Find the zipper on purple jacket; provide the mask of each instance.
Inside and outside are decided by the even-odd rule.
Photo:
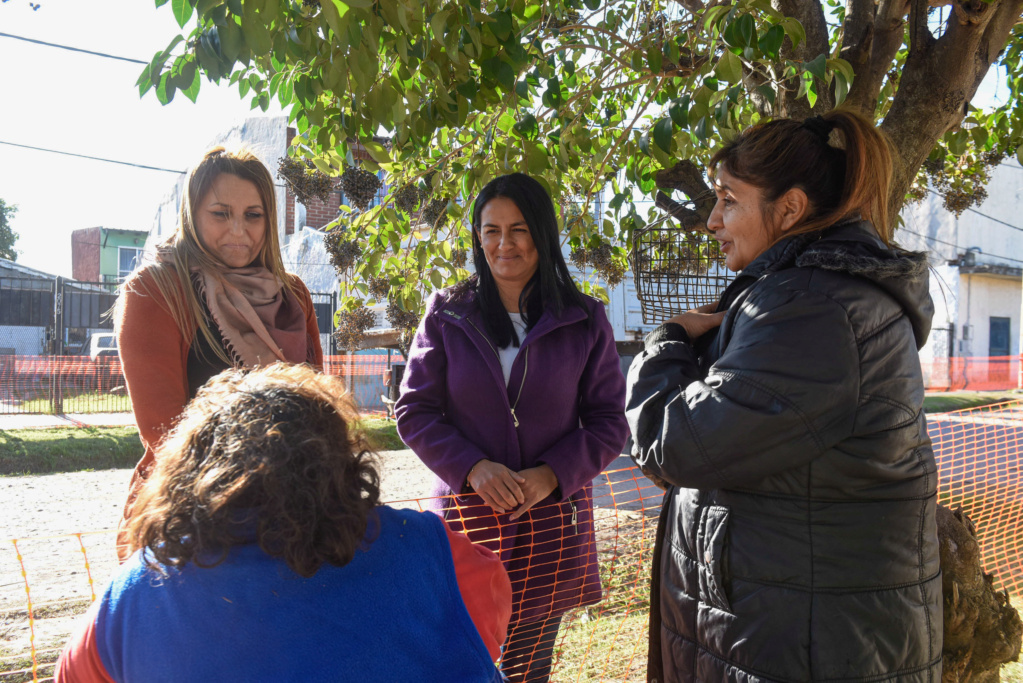
[[[514,404],[510,408],[511,415],[513,419],[513,423],[516,430],[519,426],[519,422],[515,412],[521,396],[528,368],[528,362],[529,346],[525,347],[525,356],[524,361],[525,365],[519,391]],[[500,355],[496,348],[487,336],[483,334],[475,324],[470,319],[466,318],[466,322],[468,322],[487,343],[494,352],[500,364]],[[450,315],[457,317],[451,312]]]

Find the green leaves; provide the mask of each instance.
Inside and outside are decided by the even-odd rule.
[[[770,27],[760,38],[758,42],[759,48],[764,55],[771,59],[777,59],[786,34],[785,29],[781,26],[776,24]]]
[[[568,245],[612,244],[619,254],[633,231],[664,216],[636,202],[657,191],[657,181],[682,158],[702,167],[716,149],[742,129],[784,110],[799,96],[816,106],[827,91],[842,103],[856,75],[852,65],[837,57],[838,30],[816,58],[802,62],[807,37],[797,19],[783,16],[768,0],[735,0],[691,13],[642,0],[557,0],[468,0],[153,0],[169,4],[179,26],[192,25],[144,68],[136,83],[141,94],[153,89],[160,102],[169,102],[180,92],[194,100],[203,77],[228,80],[258,110],[278,100],[298,133],[293,152],[333,178],[350,166],[384,173],[390,191],[378,206],[340,216],[337,227],[358,239],[365,256],[346,276],[345,298],[368,300],[367,279],[384,277],[402,306],[420,306],[429,291],[466,277],[467,219],[475,193],[495,176],[513,171],[527,171],[549,188],[557,205],[575,211],[565,223]],[[998,121],[977,116],[969,133],[950,133],[940,149],[947,168],[976,169],[983,156],[1017,152],[1023,137],[1012,132],[1023,119],[1023,104],[1014,104]],[[1023,54],[1010,48],[1005,57],[1012,96],[1023,103]],[[898,84],[892,77],[879,97],[877,116],[884,117]],[[894,61],[893,71],[906,62],[905,48]],[[603,215],[592,215],[601,191]]]
[[[171,4],[172,12],[180,28],[183,28],[193,14],[193,2],[190,0],[171,0]]]
[[[342,21],[349,10],[349,5],[341,0],[321,0],[320,5],[322,15],[330,28],[336,36],[341,36],[345,34],[347,30],[346,24]]]
[[[673,132],[673,123],[671,118],[662,118],[654,124],[652,131],[652,136],[655,143],[658,147],[666,153],[670,154]]]
[[[755,27],[755,20],[750,14],[744,14],[728,24],[722,34],[722,38],[729,47],[742,48],[751,47],[754,45]]]
[[[742,79],[742,64],[739,58],[729,50],[725,50],[717,64],[715,65],[714,72],[720,80],[731,83],[740,83]]]

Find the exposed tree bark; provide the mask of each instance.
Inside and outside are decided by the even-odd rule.
[[[880,127],[888,134],[894,144],[894,173],[889,215],[896,216],[919,168],[942,135],[962,122],[967,104],[974,96],[981,81],[1007,41],[1013,25],[1018,21],[1023,10],[1023,0],[995,0],[989,4],[981,0],[956,0],[964,6],[961,11],[949,14],[942,37],[935,39],[927,27],[928,0],[912,0],[910,12],[910,50],[892,106]]]
[[[678,161],[672,168],[658,171],[656,175],[656,183],[659,188],[671,190],[680,190],[694,203],[694,207],[690,208],[676,201],[663,192],[658,192],[654,205],[670,214],[680,222],[684,228],[696,230],[705,228],[706,220],[714,206],[716,199],[713,192],[704,179],[704,170],[689,159]]]
[[[802,25],[806,34],[806,40],[794,49],[791,42],[786,36],[781,51],[782,59],[804,62],[810,61],[821,54],[830,55],[828,30],[822,6],[817,0],[772,0],[772,6],[787,16],[797,18]],[[794,87],[779,93],[775,101],[775,116],[802,119],[814,114],[821,114],[831,110],[834,106],[834,96],[822,83],[818,90],[818,98],[812,110],[805,97],[797,97],[798,91]]]
[[[942,577],[944,635],[942,651],[943,659],[942,683],[997,683],[1001,664],[1018,659],[1023,637],[1023,621],[1010,603],[1006,592],[996,592],[993,587],[993,576],[983,571],[981,554],[974,525],[959,509],[954,512],[938,505],[937,519]]]
[[[870,118],[874,117],[879,94],[889,69],[903,41],[906,12],[910,9],[908,0],[881,0],[874,12],[874,3],[870,0],[847,0],[847,15],[844,27],[844,40],[840,56],[852,64],[856,75],[845,104]]]

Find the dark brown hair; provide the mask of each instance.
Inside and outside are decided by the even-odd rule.
[[[856,112],[835,110],[823,116],[806,120],[778,119],[752,126],[713,155],[709,165],[711,177],[721,167],[740,180],[760,188],[766,203],[771,204],[790,189],[801,188],[809,199],[808,214],[801,223],[784,234],[788,235],[815,232],[857,215],[872,222],[882,240],[890,245],[892,232],[888,215],[892,170],[892,159],[889,140],[867,120]],[[838,137],[839,146],[830,143],[832,137]]]
[[[180,420],[156,452],[156,469],[138,496],[129,530],[133,550],[147,548],[147,562],[156,569],[193,563],[204,568],[222,563],[231,547],[255,541],[267,554],[283,559],[299,576],[312,577],[324,562],[340,566],[347,564],[365,539],[371,513],[379,501],[379,478],[371,456],[360,434],[353,429],[357,414],[340,381],[305,366],[279,363],[255,370],[229,369],[212,379],[187,406]]]

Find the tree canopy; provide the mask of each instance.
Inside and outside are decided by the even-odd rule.
[[[178,91],[195,100],[204,77],[236,84],[240,95],[265,111],[273,97],[285,107],[298,133],[290,153],[310,167],[304,174],[338,177],[353,168],[385,172],[391,191],[385,201],[366,210],[343,206],[330,242],[341,249],[348,309],[389,296],[393,313],[419,310],[428,291],[463,278],[471,197],[492,177],[523,170],[540,179],[563,210],[566,240],[575,254],[599,266],[601,279],[612,281],[625,271],[633,232],[666,218],[696,231],[713,205],[703,168],[715,148],[764,117],[804,117],[846,105],[877,121],[896,147],[893,217],[905,201],[938,187],[950,209],[961,211],[982,196],[987,170],[1023,143],[1021,0],[652,0],[168,0],[182,31],[144,70],[137,85],[167,103]],[[970,104],[989,69],[1000,60],[1008,103],[982,112]],[[655,198],[657,208],[640,210],[637,198]],[[591,209],[601,189],[606,201],[599,214]]]
[[[19,235],[13,231],[12,225],[13,219],[17,211],[17,206],[8,204],[2,199],[0,199],[0,258],[4,258],[12,261],[16,261],[18,253],[14,247]]]

